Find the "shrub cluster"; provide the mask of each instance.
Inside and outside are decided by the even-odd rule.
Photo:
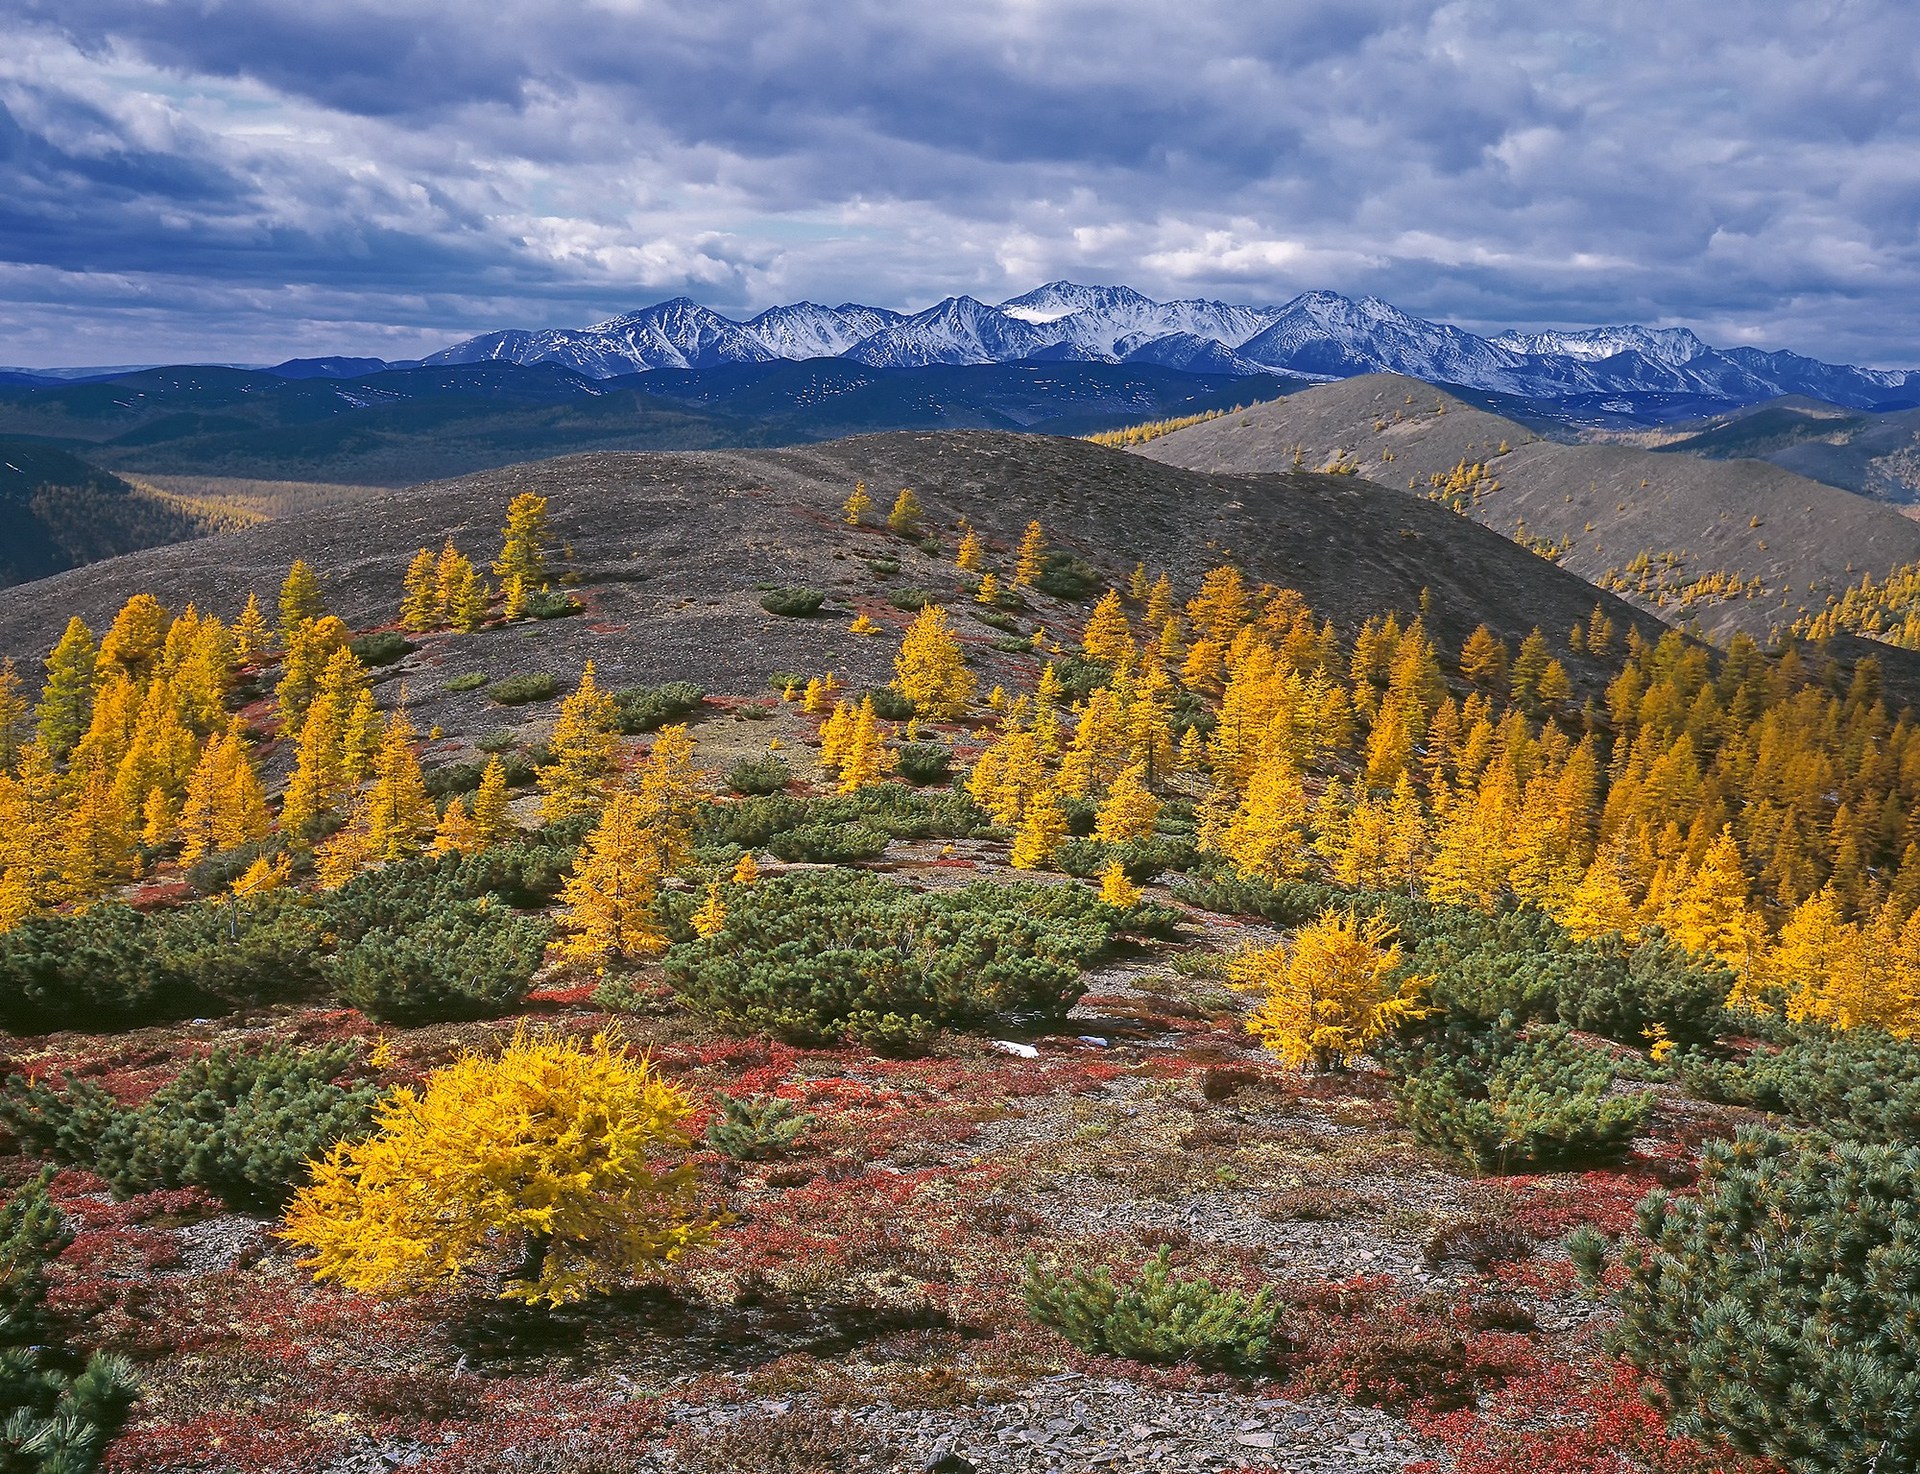
[[[616,724],[623,734],[636,735],[654,731],[660,727],[683,719],[705,700],[705,689],[688,681],[674,681],[651,687],[624,688],[615,692]]]
[[[47,1267],[72,1241],[73,1236],[48,1194],[49,1171],[14,1191],[0,1210],[0,1468],[25,1474],[85,1474],[94,1469],[127,1416],[136,1392],[132,1366],[117,1356],[97,1354],[85,1362],[62,1342],[60,1326],[47,1307]]]
[[[668,979],[683,1000],[727,1029],[771,1033],[797,1042],[822,1043],[844,1038],[893,1049],[920,1047],[939,1027],[974,1027],[1010,1016],[1051,1020],[1061,1018],[1081,993],[1080,972],[1113,944],[1112,912],[1081,887],[976,884],[948,893],[916,893],[877,876],[857,872],[819,871],[770,878],[731,897],[724,930],[710,939],[696,936],[682,913],[691,907],[666,908],[671,947],[664,962]]]
[[[1045,556],[1041,573],[1034,579],[1035,587],[1048,595],[1070,601],[1082,601],[1092,598],[1106,588],[1107,580],[1099,571],[1077,556],[1055,550]]]
[[[1773,1112],[1832,1135],[1888,1143],[1909,1143],[1920,1139],[1920,1046],[1865,1027],[1836,1032],[1810,1025],[1789,1031],[1779,1048],[1760,1048],[1744,1061],[1721,1063],[1692,1052],[1681,1058],[1681,1074],[1690,1092],[1704,1098]]]
[[[759,602],[767,612],[780,616],[806,618],[818,613],[827,596],[821,590],[805,587],[779,587],[764,592]]]
[[[896,770],[905,781],[916,786],[928,786],[947,782],[950,775],[951,750],[945,743],[930,741],[916,741],[901,744],[895,751]]]
[[[815,1119],[811,1114],[799,1112],[793,1101],[774,1096],[731,1097],[722,1093],[717,1096],[722,1111],[710,1123],[705,1137],[709,1146],[737,1160],[763,1160],[785,1155],[809,1132]]]
[[[529,704],[552,699],[559,687],[556,679],[551,673],[526,673],[505,678],[488,688],[488,695],[496,703],[509,706]]]
[[[1271,884],[1230,875],[1181,885],[1180,898],[1211,911],[1260,915],[1282,927],[1294,927],[1332,907],[1387,917],[1406,948],[1408,970],[1433,977],[1432,1000],[1454,1017],[1491,1023],[1502,1016],[1559,1023],[1639,1047],[1657,1024],[1679,1044],[1705,1043],[1725,1032],[1729,1023],[1724,1004],[1734,980],[1719,964],[1686,951],[1655,932],[1633,946],[1614,936],[1579,942],[1547,914],[1520,906],[1487,913],[1472,907],[1436,903],[1398,893],[1357,891],[1318,882]]]
[[[743,796],[760,796],[783,792],[792,779],[792,771],[784,759],[772,754],[766,756],[739,760],[728,772],[726,782],[730,791]]]
[[[1542,1026],[1523,1034],[1505,1020],[1487,1032],[1471,1034],[1456,1029],[1392,1058],[1401,1113],[1418,1138],[1485,1171],[1551,1170],[1621,1156],[1644,1123],[1653,1103],[1651,1093],[1612,1094],[1618,1071],[1609,1056],[1574,1041],[1562,1026]]]
[[[535,620],[545,620],[569,616],[582,612],[583,606],[578,599],[567,593],[546,588],[528,592],[525,599],[525,613]]]
[[[326,966],[328,978],[339,998],[375,1019],[406,1024],[497,1016],[521,1004],[541,963],[552,930],[549,920],[519,915],[488,895],[432,909],[391,926],[374,927],[342,945]]]
[[[354,1047],[337,1043],[310,1051],[278,1046],[257,1050],[222,1049],[191,1065],[138,1106],[123,1106],[91,1080],[75,1080],[58,1090],[38,1083],[15,1081],[0,1099],[0,1122],[33,1154],[93,1170],[120,1196],[199,1185],[239,1209],[277,1209],[306,1177],[306,1163],[324,1154],[337,1141],[366,1131],[376,1091],[371,1085],[335,1083],[354,1065]]]
[[[269,896],[245,903],[208,901],[166,912],[142,913],[115,902],[77,913],[46,913],[31,917],[0,936],[0,1027],[27,1033],[70,1027],[110,1029],[309,993],[319,980],[314,958],[321,942],[317,919],[295,900]]]
[[[1618,1340],[1626,1357],[1655,1380],[1678,1431],[1767,1458],[1803,1474],[1920,1470],[1920,1215],[1920,1148],[1751,1131],[1707,1147],[1697,1193],[1683,1200],[1655,1191],[1638,1208],[1639,1235],[1626,1249]]]
[[[971,838],[990,827],[989,817],[964,794],[946,793],[930,798],[899,782],[867,786],[850,795],[805,799],[776,793],[746,798],[736,803],[703,805],[696,829],[696,841],[708,847],[732,846],[753,851],[770,850],[783,860],[843,863],[878,855],[888,839]],[[859,830],[857,835],[833,832]]]
[[[440,765],[426,769],[423,776],[429,794],[438,799],[475,792],[482,783],[487,765],[485,761],[471,760]],[[517,753],[501,759],[509,787],[523,787],[535,782],[536,766],[529,756]]]
[[[1254,1373],[1267,1366],[1278,1349],[1280,1307],[1267,1287],[1249,1297],[1236,1289],[1222,1290],[1202,1275],[1174,1276],[1168,1250],[1162,1247],[1131,1282],[1118,1284],[1105,1264],[1088,1271],[1059,1271],[1028,1260],[1023,1294],[1028,1312],[1035,1320],[1058,1329],[1078,1350],[1150,1363],[1184,1363],[1241,1373]]]

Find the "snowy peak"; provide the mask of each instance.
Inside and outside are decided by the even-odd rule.
[[[1649,360],[1677,367],[1711,351],[1708,345],[1688,329],[1649,329],[1636,324],[1602,327],[1577,331],[1506,332],[1488,341],[1514,353],[1543,356],[1561,356],[1589,362],[1601,361],[1632,351]]]
[[[487,333],[431,356],[427,364],[556,363],[589,377],[836,357],[876,368],[993,364],[1033,359],[1148,363],[1206,373],[1280,373],[1321,380],[1387,370],[1432,382],[1550,401],[1638,394],[1739,404],[1799,393],[1855,409],[1920,401],[1920,371],[1869,370],[1751,348],[1715,349],[1686,329],[1620,325],[1573,330],[1507,331],[1489,339],[1450,324],[1422,320],[1378,298],[1311,290],[1276,308],[1192,299],[1159,302],[1125,286],[1094,286],[1058,279],[994,306],[960,295],[910,315],[848,302],[833,308],[805,301],[770,308],[739,322],[682,297],[582,328]]]

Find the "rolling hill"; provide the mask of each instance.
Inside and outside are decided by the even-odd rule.
[[[209,531],[209,518],[177,500],[145,492],[63,451],[28,440],[0,436],[0,586],[15,584],[143,548],[196,538]]]
[[[1906,410],[1877,414],[1856,412],[1816,400],[1789,397],[1714,418],[1689,435],[1660,446],[1660,450],[1718,458],[1747,457],[1759,458],[1814,480],[1897,505],[1920,505],[1920,411]]]
[[[1711,634],[1742,628],[1763,637],[1870,569],[1878,574],[1920,558],[1920,526],[1886,506],[1759,460],[1725,461],[1608,445],[1571,444],[1549,439],[1417,381],[1393,375],[1371,375],[1327,385],[1175,432],[1137,448],[1141,456],[1205,472],[1259,473],[1299,464],[1308,468],[1338,465],[1406,493],[1441,496],[1457,466],[1469,469],[1453,483],[1460,509],[1486,526],[1527,541],[1583,577],[1615,589],[1676,624],[1695,619]]]
[[[252,591],[269,600],[295,556],[323,569],[329,605],[357,628],[392,620],[409,554],[451,536],[468,553],[492,555],[505,502],[524,489],[545,493],[587,616],[488,631],[460,644],[493,677],[528,671],[572,672],[592,658],[608,685],[695,678],[714,690],[758,691],[774,669],[839,669],[872,678],[892,660],[893,640],[864,640],[846,631],[855,601],[895,627],[909,617],[887,602],[890,591],[917,586],[956,597],[950,546],[937,558],[878,529],[846,527],[839,509],[856,478],[881,491],[911,484],[937,526],[965,516],[998,544],[1016,543],[1029,517],[1041,520],[1050,540],[1119,582],[1138,560],[1189,585],[1208,567],[1232,555],[1253,575],[1299,588],[1318,611],[1351,625],[1388,606],[1411,612],[1430,589],[1434,637],[1454,650],[1481,620],[1515,640],[1536,626],[1563,632],[1602,601],[1620,624],[1658,625],[1564,571],[1446,509],[1354,478],[1290,474],[1243,476],[1191,472],[1073,440],[995,433],[900,433],[784,450],[587,455],[468,476],[217,537],[192,548],[158,548],[67,572],[27,590],[0,591],[0,652],[29,661],[43,656],[71,612],[98,626],[134,591],[148,590],[172,609],[191,601],[231,616]],[[420,722],[471,735],[489,716],[483,698],[442,692],[445,673],[420,670],[411,691]],[[761,609],[756,584],[808,584],[830,593],[829,612],[815,619],[776,618]],[[982,667],[1024,671],[1032,660],[990,648],[996,630],[960,619]],[[1086,608],[1042,599],[1042,620],[1066,634]],[[1583,697],[1599,691],[1599,674],[1567,656]],[[902,565],[888,577],[864,561],[883,557]]]
[[[839,358],[745,364],[599,379],[553,363],[454,365],[323,378],[211,367],[152,370],[101,383],[0,387],[0,434],[36,437],[123,473],[399,486],[574,452],[695,449],[799,443],[892,429],[1021,429],[1076,434],[1148,418],[1227,407],[1282,393],[1300,380],[1187,371],[1153,364],[1053,363],[877,369]]]

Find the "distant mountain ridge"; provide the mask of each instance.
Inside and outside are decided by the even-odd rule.
[[[1602,412],[1613,395],[1621,411],[1651,409],[1655,418],[1680,418],[1714,405],[1747,404],[1798,393],[1850,408],[1882,410],[1920,406],[1920,370],[1883,370],[1831,364],[1790,352],[1711,347],[1690,330],[1622,325],[1573,331],[1507,332],[1489,339],[1452,325],[1416,318],[1379,299],[1313,290],[1279,306],[1239,305],[1204,299],[1158,301],[1130,288],[1055,281],[995,305],[956,295],[910,315],[848,302],[834,308],[800,301],[736,322],[683,296],[582,329],[494,331],[426,357],[426,365],[554,363],[594,378],[837,356],[875,369],[980,365],[1042,360],[1155,365],[1205,373],[1289,375],[1318,382],[1380,372],[1548,403],[1580,401]]]

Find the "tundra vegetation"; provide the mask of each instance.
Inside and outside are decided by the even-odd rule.
[[[404,675],[433,650],[592,607],[564,586],[543,497],[515,497],[496,554],[452,542],[396,560],[391,628],[354,630],[328,610],[325,564],[296,563],[278,597],[219,612],[133,595],[103,632],[73,618],[35,677],[0,667],[0,1022],[6,1025],[6,1202],[0,1214],[0,1467],[34,1471],[336,1470],[384,1454],[422,1471],[963,1466],[1007,1407],[1072,1402],[1062,1372],[1118,1380],[1142,1406],[1226,1409],[1180,1458],[1266,1458],[1285,1426],[1304,1453],[1348,1448],[1349,1416],[1371,1419],[1363,1466],[1499,1471],[1920,1470],[1920,723],[1885,702],[1876,663],[1811,644],[1648,638],[1598,605],[1580,626],[1436,643],[1423,610],[1385,610],[1347,629],[1226,561],[1186,584],[1146,566],[1114,584],[1039,523],[1002,543],[900,489],[883,517],[862,484],[830,531],[861,550],[874,587],[833,593],[898,649],[890,682],[783,670],[763,690],[709,695],[698,669],[664,685],[609,691],[593,667],[444,682],[521,721],[455,750],[408,718]],[[822,590],[766,587],[768,623],[818,614]],[[1153,1453],[1072,1413],[1111,1467]],[[888,602],[903,557],[927,587]]]

